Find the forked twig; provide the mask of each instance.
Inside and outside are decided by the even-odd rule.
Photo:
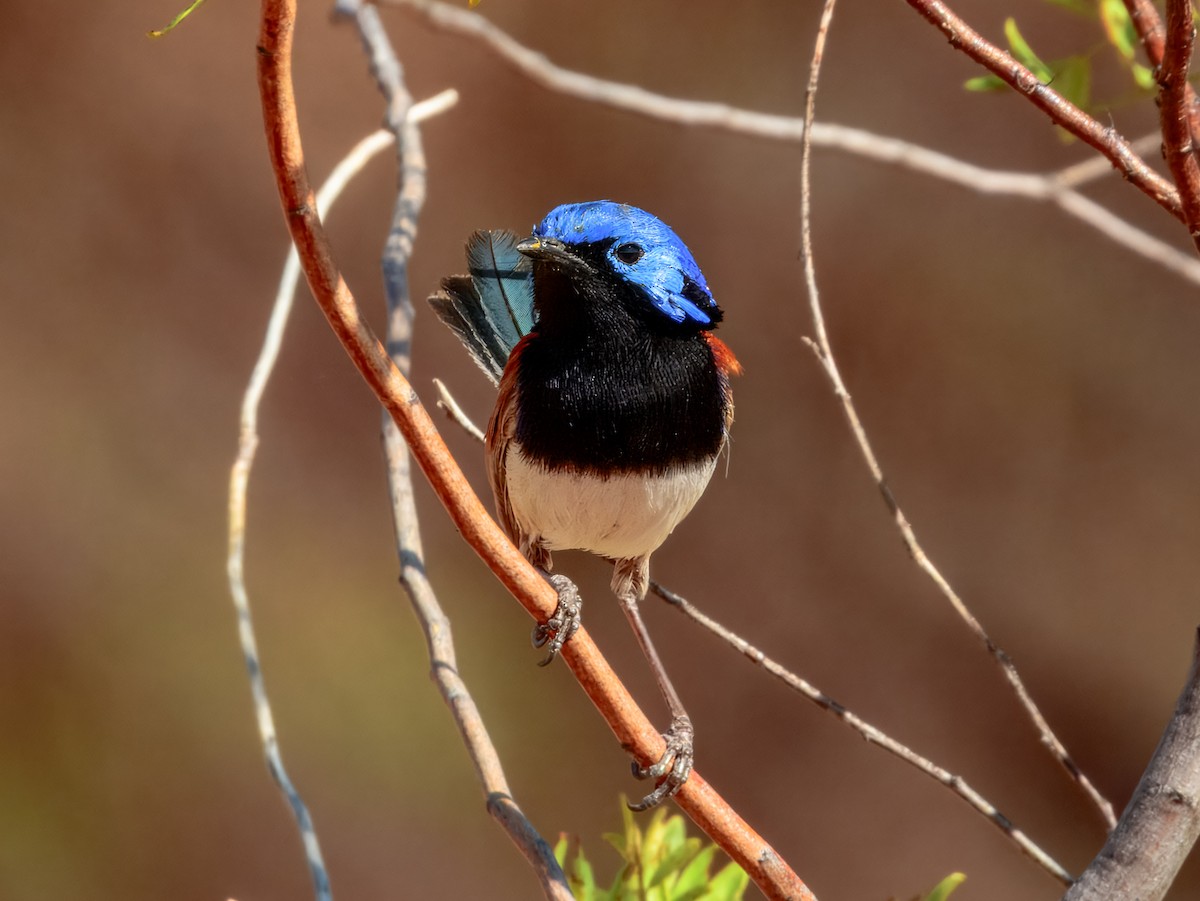
[[[555,591],[526,561],[486,511],[449,452],[407,379],[401,374],[359,312],[334,260],[329,240],[320,223],[306,175],[291,76],[291,55],[297,0],[262,0],[258,52],[259,83],[270,159],[287,225],[297,246],[312,293],[353,364],[397,424],[413,456],[459,532],[519,602],[540,622],[550,617],[558,600]],[[675,797],[681,809],[749,874],[768,898],[807,900],[815,897],[783,859],[695,772]],[[581,628],[563,650],[564,660],[623,746],[642,764],[657,760],[663,749],[662,737],[631,697],[585,631]]]
[[[841,377],[828,336],[816,281],[811,228],[811,142],[806,139],[802,144],[801,183],[801,253],[816,339],[804,338],[828,377],[862,456],[887,506],[913,560],[925,572],[996,661],[1048,750],[1095,805],[1110,830],[1116,825],[1116,818],[1111,804],[1081,771],[1050,727],[1026,687],[1010,657],[991,638],[919,544],[914,530],[898,503],[887,482],[852,399]],[[823,41],[819,40],[810,77],[804,121],[811,124],[815,110],[815,96]]]
[[[269,772],[290,806],[300,832],[317,901],[332,899],[328,876],[310,813],[289,777],[283,763],[261,665],[244,574],[246,533],[246,514],[249,479],[259,443],[257,424],[259,406],[281,349],[285,327],[291,311],[300,274],[299,258],[293,245],[289,250],[260,353],[243,397],[240,420],[239,451],[230,476],[228,507],[229,524],[228,533],[227,576],[238,621],[239,639],[250,682],[260,738]],[[335,168],[317,196],[318,207],[327,210],[350,179],[373,155],[391,144],[393,135],[381,129],[359,142]],[[451,106],[458,96],[452,92],[445,92],[412,108],[413,119],[427,118]]]
[[[391,416],[382,413],[382,432],[401,581],[424,633],[431,665],[431,675],[452,715],[469,754],[484,792],[489,812],[534,869],[544,896],[552,901],[569,901],[574,897],[550,846],[526,817],[512,795],[499,757],[476,705],[458,669],[450,621],[441,608],[426,572],[408,450]],[[387,125],[396,138],[400,187],[382,260],[388,315],[387,341],[392,358],[403,374],[409,374],[414,312],[409,293],[408,264],[425,195],[426,164],[420,132],[409,113],[411,101],[403,79],[402,69],[375,9],[357,0],[339,0],[336,11],[354,19],[388,108]]]
[[[1065,869],[962,778],[953,774],[861,718],[803,678],[795,674],[750,643],[700,610],[686,599],[653,580],[650,585],[651,590],[694,622],[708,630],[780,681],[837,718],[864,738],[947,787],[990,821],[1015,843],[1019,849],[1056,879],[1067,886],[1073,878]]]

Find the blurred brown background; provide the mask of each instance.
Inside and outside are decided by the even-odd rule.
[[[285,235],[262,140],[254,68],[257,4],[212,1],[167,40],[147,40],[183,3],[95,4],[0,2],[0,899],[302,899],[311,891],[292,822],[263,767],[224,577],[226,480],[235,450],[238,408],[284,255]],[[890,480],[929,550],[1022,672],[1080,764],[1121,808],[1154,746],[1186,672],[1198,614],[1200,310],[1195,289],[1046,206],[975,194],[896,169],[822,150],[815,157],[816,252],[833,342]],[[655,574],[869,719],[966,777],[1074,872],[1085,866],[1103,839],[1098,817],[1043,752],[992,663],[906,556],[802,335],[811,332],[798,259],[798,147],[647,121],[536,89],[475,43],[433,32],[412,12],[385,11],[415,96],[458,87],[461,105],[425,128],[430,188],[411,275],[418,298],[462,265],[462,240],[475,227],[528,228],[558,202],[610,196],[654,210],[684,235],[728,315],[720,333],[744,362],[730,469],[655,559]],[[263,445],[251,490],[248,577],[287,764],[313,810],[338,898],[534,898],[532,876],[487,816],[467,758],[430,682],[421,635],[397,585],[373,402],[305,296],[263,410]],[[698,728],[700,769],[783,853],[823,899],[909,898],[955,869],[969,874],[961,899],[1056,899],[1060,888],[954,796],[866,743],[658,604],[647,615]],[[600,834],[619,825],[618,792],[637,793],[625,759],[561,665],[537,669],[526,617],[465,548],[423,484],[420,491],[431,574],[453,619],[462,662],[523,806],[544,834],[578,833],[603,874],[615,867]],[[799,114],[817,3],[485,3],[480,12],[561,64],[674,95]],[[817,114],[998,167],[1039,171],[1086,157],[1016,96],[965,94],[973,68],[903,3],[843,5],[835,21]],[[328,21],[329,3],[303,3],[297,50],[298,93],[311,173],[319,179],[382,115],[353,30]],[[373,316],[382,304],[377,262],[395,179],[385,156],[354,185],[330,223],[348,280]],[[632,638],[606,591],[607,565],[565,554],[558,564],[582,583],[592,632],[655,718],[666,719]],[[1093,28],[1035,2],[972,2],[955,6],[992,38],[1009,12],[1049,58],[1096,44]],[[482,421],[492,392],[447,331],[422,316],[414,382],[428,401],[438,374]],[[1185,249],[1183,229],[1115,176],[1088,192]],[[1149,102],[1115,107],[1112,120],[1131,136],[1154,128]],[[486,490],[476,446],[450,426],[445,431],[476,485]],[[1200,873],[1195,857],[1171,897],[1196,898]],[[1125,88],[1113,77],[1096,88],[1114,98]]]

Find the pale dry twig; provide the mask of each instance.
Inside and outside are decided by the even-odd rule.
[[[833,698],[768,656],[762,651],[706,614],[686,599],[653,580],[650,589],[694,622],[706,629],[792,689],[839,719],[869,742],[878,746],[948,788],[990,821],[1015,843],[1019,849],[1056,879],[1068,886],[1073,878],[1064,868],[961,777],[950,772],[861,718]]]
[[[300,274],[299,258],[294,246],[289,249],[262,346],[243,398],[240,421],[239,451],[230,476],[228,507],[229,524],[228,531],[227,577],[238,621],[239,639],[249,677],[260,738],[269,771],[288,802],[298,826],[318,901],[327,901],[332,897],[328,876],[310,813],[289,777],[283,763],[257,645],[245,576],[246,515],[249,480],[260,439],[257,428],[259,406],[279,355]],[[317,197],[318,207],[328,209],[350,180],[370,158],[392,143],[392,134],[381,129],[359,142],[331,173]],[[443,111],[457,101],[457,93],[450,90],[412,107],[413,118],[427,118]]]
[[[1076,190],[1087,182],[1114,173],[1112,162],[1094,157],[1046,174],[987,169],[932,149],[851,126],[816,121],[812,128],[812,144],[914,171],[983,194],[1012,196],[1051,204],[1134,253],[1195,284],[1200,284],[1200,261],[1135,226]],[[804,134],[803,118],[750,111],[721,103],[667,97],[634,85],[614,82],[561,67],[522,44],[476,12],[436,0],[384,0],[388,4],[419,11],[432,26],[482,42],[525,77],[550,90],[657,120],[686,126],[712,128],[769,140],[800,142]],[[1130,164],[1148,169],[1139,155],[1158,146],[1159,138],[1129,143]]]
[[[1026,713],[1038,731],[1044,745],[1097,808],[1109,829],[1116,825],[1116,818],[1111,804],[1079,768],[1051,728],[1030,694],[1011,659],[988,635],[981,624],[926,553],[918,541],[914,530],[891,490],[869,440],[852,398],[840,374],[828,335],[816,280],[811,227],[811,142],[807,139],[802,142],[801,182],[801,252],[810,308],[816,339],[805,339],[827,375],[863,458],[887,506],[912,558],[934,583],[962,620],[983,644],[999,666]],[[805,122],[807,127],[813,121],[820,54],[823,42],[820,37],[806,96]],[[811,136],[811,129],[806,127],[805,134]]]
[[[444,613],[427,575],[412,480],[411,461],[404,440],[391,417],[382,412],[382,432],[401,581],[426,638],[432,677],[448,707],[473,763],[485,796],[488,811],[531,865],[545,897],[554,901],[569,901],[573,897],[564,874],[548,844],[524,814],[512,794],[499,757],[477,707],[459,671],[449,618]],[[426,165],[420,132],[409,113],[411,100],[404,82],[402,67],[383,28],[376,10],[358,0],[340,0],[338,12],[354,19],[388,109],[387,126],[395,134],[400,185],[382,259],[388,317],[387,342],[393,361],[405,376],[410,372],[414,312],[409,293],[408,266],[425,197]]]

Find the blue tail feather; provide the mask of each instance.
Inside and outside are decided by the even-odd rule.
[[[469,276],[454,276],[443,280],[441,290],[428,299],[438,316],[461,340],[477,363],[494,383],[498,383],[512,348],[532,329],[534,321],[532,273],[530,260],[515,250],[519,238],[510,231],[477,231],[470,236],[467,246]]]

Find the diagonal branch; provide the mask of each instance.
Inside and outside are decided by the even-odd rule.
[[[1184,220],[1196,247],[1200,251],[1200,165],[1191,118],[1195,111],[1196,96],[1187,80],[1195,35],[1191,0],[1167,0],[1167,28],[1161,63],[1157,70],[1157,79],[1161,92],[1159,103],[1164,156],[1180,193]]]
[[[287,225],[302,260],[310,288],[340,343],[375,395],[395,421],[414,458],[463,537],[531,615],[543,621],[551,616],[558,596],[511,544],[470,488],[408,380],[397,369],[358,310],[334,260],[329,240],[321,225],[305,169],[291,78],[291,55],[297,0],[263,0],[258,47],[258,71],[269,155]],[[806,901],[815,897],[779,855],[695,772],[675,798],[683,811],[748,873],[768,898]],[[656,761],[663,751],[663,739],[628,693],[588,635],[581,629],[564,648],[564,659],[623,747],[644,765]]]
[[[1099,855],[1066,894],[1062,901],[1158,901],[1163,898],[1200,835],[1200,634],[1198,630],[1191,668],[1173,715],[1123,815]]]
[[[1054,123],[1101,153],[1123,176],[1179,220],[1184,219],[1180,197],[1174,187],[1145,163],[1115,129],[1103,125],[1046,85],[1030,70],[1016,61],[1011,55],[985,39],[939,0],[906,0],[912,7],[945,34],[952,46],[986,68],[1048,115]]]

